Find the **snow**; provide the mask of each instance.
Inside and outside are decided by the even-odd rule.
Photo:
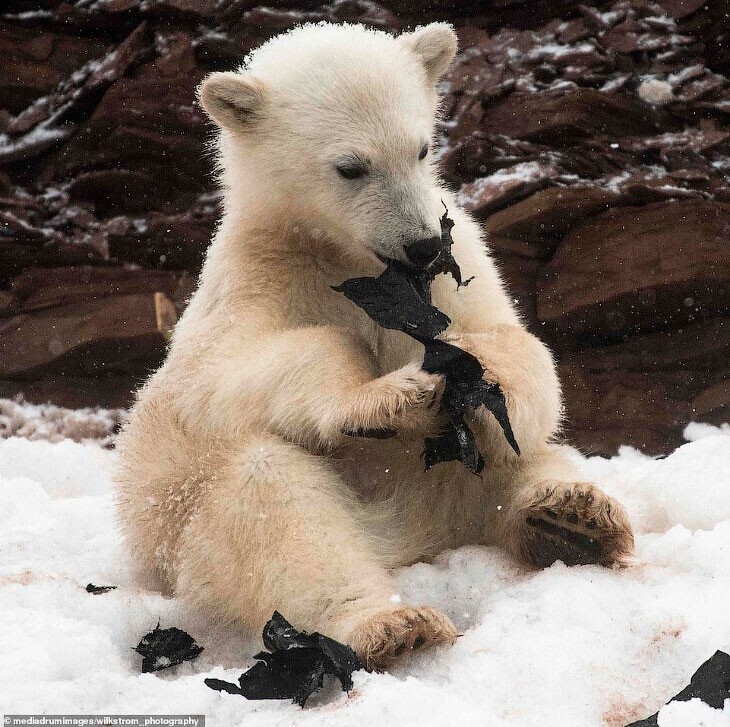
[[[542,572],[526,570],[497,548],[468,547],[442,554],[433,564],[417,564],[398,572],[399,593],[404,602],[428,603],[446,610],[463,634],[453,649],[413,653],[389,674],[355,673],[355,688],[349,696],[330,686],[303,711],[287,702],[252,702],[208,689],[202,682],[207,675],[235,681],[261,645],[232,627],[209,621],[204,615],[136,580],[114,521],[111,476],[115,453],[92,442],[0,440],[0,680],[0,713],[206,713],[210,725],[323,725],[458,725],[486,727],[620,727],[657,711],[717,649],[730,650],[730,557],[730,428],[696,423],[686,428],[687,443],[662,460],[623,446],[612,459],[574,455],[584,474],[627,505],[637,536],[637,561],[624,570],[556,565]],[[188,631],[205,650],[198,659],[157,674],[140,674],[140,657],[131,650],[160,619],[162,629],[173,625]],[[717,711],[696,700],[664,707],[659,718],[660,727],[730,726],[730,707]],[[86,583],[120,586],[102,596],[85,593]]]
[[[484,195],[492,191],[498,191],[501,187],[515,184],[535,182],[549,174],[550,170],[545,165],[535,161],[530,161],[517,164],[511,167],[497,171],[486,177],[477,178],[474,182],[463,185],[458,195],[460,204],[467,207],[473,206],[480,202]]]
[[[700,700],[695,698],[687,702],[674,702],[665,706],[660,712],[658,718],[659,727],[730,727],[730,710],[725,709],[721,710],[711,708]]]
[[[671,102],[674,98],[672,87],[668,82],[655,79],[650,79],[642,82],[639,86],[637,92],[640,98],[652,104],[659,105],[663,105]]]
[[[31,11],[27,11],[15,13],[5,13],[0,17],[4,20],[14,20],[18,21],[35,20],[45,20],[53,17],[54,13],[50,10],[33,10]]]
[[[564,45],[553,43],[547,43],[547,44],[533,48],[525,54],[525,57],[531,60],[538,60],[538,61],[559,59],[571,55],[588,54],[596,51],[596,47],[590,43],[583,43],[576,45]]]
[[[48,123],[41,123],[29,132],[15,140],[11,139],[7,134],[0,134],[0,153],[9,155],[23,153],[27,150],[42,144],[51,145],[64,140],[69,136],[70,130],[63,128],[46,128]],[[56,116],[52,117],[55,121]]]
[[[98,440],[104,446],[111,445],[113,432],[124,419],[124,411],[99,408],[68,409],[48,404],[36,405],[19,400],[0,399],[0,437],[7,438],[14,436],[32,440],[61,441],[68,438],[75,441]]]

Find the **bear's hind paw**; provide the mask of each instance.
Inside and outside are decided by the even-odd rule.
[[[624,508],[615,500],[593,485],[582,483],[545,483],[515,504],[508,537],[516,541],[514,549],[527,560],[538,567],[547,567],[559,559],[567,565],[601,564],[606,566],[627,565],[634,552],[633,533]]]

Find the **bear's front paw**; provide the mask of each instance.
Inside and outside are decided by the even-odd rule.
[[[351,418],[358,423],[358,428],[365,430],[394,431],[398,433],[431,433],[439,429],[439,406],[444,384],[441,374],[430,374],[424,371],[416,364],[410,364],[366,384],[361,390]]]
[[[584,483],[546,482],[523,493],[513,504],[508,515],[505,535],[513,550],[524,559],[540,567],[547,567],[558,559],[569,565],[587,564],[625,565],[634,553],[634,541],[632,528],[622,505],[593,485]]]
[[[559,426],[562,408],[559,384],[550,352],[539,340],[518,326],[500,325],[479,334],[449,334],[444,337],[445,341],[472,354],[480,363],[484,371],[482,378],[486,382],[498,385],[504,397],[510,424],[524,459],[551,438]],[[467,421],[480,436],[480,444],[489,448],[491,456],[501,457],[506,453],[511,458],[510,450],[500,432],[495,419],[486,407],[480,407],[467,414]],[[496,443],[499,449],[492,449],[492,443]]]
[[[383,669],[391,665],[398,657],[411,650],[442,644],[452,645],[456,640],[458,633],[448,617],[432,607],[421,607],[408,607],[377,614],[355,629],[348,642],[369,671]]]

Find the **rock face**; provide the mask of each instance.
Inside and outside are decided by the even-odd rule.
[[[43,11],[24,0],[7,0],[0,18],[0,394],[72,406],[129,404],[132,390],[163,357],[166,337],[192,289],[219,210],[204,144],[209,130],[194,102],[194,88],[207,71],[233,68],[249,50],[273,34],[305,21],[361,22],[394,31],[433,19],[451,19],[460,35],[462,51],[447,79],[440,164],[464,205],[485,223],[493,252],[531,328],[551,344],[558,360],[566,396],[569,440],[594,452],[611,452],[624,442],[658,454],[676,445],[688,420],[723,421],[730,416],[727,370],[730,347],[730,81],[730,34],[724,0],[623,0],[608,2],[504,0],[481,3],[404,0],[275,1],[261,7],[255,0],[106,0],[46,4]]]

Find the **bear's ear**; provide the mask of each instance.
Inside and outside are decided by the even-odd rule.
[[[424,66],[429,82],[435,85],[448,68],[457,52],[458,42],[457,36],[452,26],[447,23],[436,22],[417,29],[410,33],[406,33],[399,36],[398,41],[418,56]]]
[[[266,100],[266,88],[262,82],[248,73],[226,72],[214,72],[206,77],[198,89],[198,97],[200,104],[213,121],[221,127],[231,130],[243,129],[260,117]]]

